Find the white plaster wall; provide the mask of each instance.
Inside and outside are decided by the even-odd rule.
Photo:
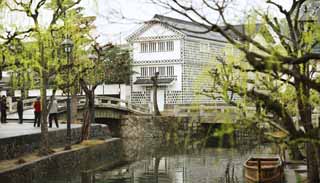
[[[182,91],[182,65],[180,64],[176,64],[172,66],[174,66],[174,73],[176,77],[177,75],[177,79],[178,80],[174,81],[173,85],[169,85],[168,88],[168,90],[177,91]]]
[[[134,61],[142,61],[146,60],[150,61],[155,60],[172,60],[181,59],[181,41],[179,40],[174,40],[174,51],[168,52],[161,52],[145,53],[141,53],[141,49],[140,42],[133,43],[133,57]]]
[[[116,95],[120,94],[120,98],[125,100],[129,98],[127,97],[130,97],[130,86],[128,86],[124,84],[111,84],[109,85],[100,85],[96,88],[95,93],[97,95]],[[33,97],[41,96],[40,95],[40,90],[38,89],[28,90],[28,96]],[[16,90],[15,89],[14,94],[16,97],[20,97],[21,96],[21,92],[20,90]],[[57,90],[56,92],[56,96],[62,96],[63,92],[61,90]],[[51,89],[47,89],[47,96],[51,96],[53,90]],[[4,92],[0,94],[2,94],[6,95],[6,93]]]
[[[120,99],[130,101],[131,96],[130,85],[121,84],[120,87]],[[120,105],[124,107],[125,105],[124,103],[120,103],[122,104]]]
[[[136,78],[142,75],[141,74],[140,72],[141,70],[140,68],[143,66],[133,66],[132,69],[134,73],[132,76],[133,83],[138,79]],[[135,85],[133,84],[132,87],[132,91],[136,92],[137,91],[144,91],[144,88],[146,87],[142,87],[139,85]]]
[[[105,84],[97,86],[96,91],[95,89],[95,94],[98,95],[118,95],[120,92],[120,88],[119,84],[110,84],[106,85]]]
[[[38,89],[33,89],[28,91],[28,96],[31,97],[37,97],[41,95],[40,90]],[[52,96],[53,90],[51,89],[47,89],[47,96]],[[19,96],[20,98],[21,94],[20,90],[15,90],[14,94],[15,96]],[[57,90],[55,94],[57,96],[61,96],[63,94],[62,90]]]

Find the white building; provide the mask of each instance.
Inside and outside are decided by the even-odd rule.
[[[226,40],[219,34],[214,32],[200,33],[196,33],[206,30],[206,29],[194,23],[182,20],[159,15],[155,15],[153,19],[147,22],[136,31],[132,35],[128,37],[128,41],[131,45],[133,50],[133,69],[135,73],[132,78],[131,97],[131,102],[135,104],[152,104],[152,83],[150,78],[155,72],[159,72],[160,76],[158,81],[160,86],[158,90],[158,104],[161,111],[165,109],[170,108],[177,104],[208,103],[213,102],[209,98],[197,96],[195,86],[199,80],[199,76],[204,69],[213,61],[215,57],[222,53],[222,49],[226,46]]]

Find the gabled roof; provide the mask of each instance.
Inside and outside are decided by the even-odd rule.
[[[211,31],[207,32],[206,33],[207,29],[199,24],[192,22],[165,16],[156,14],[158,15],[155,15],[152,21],[158,21],[167,25],[179,31],[188,36],[203,39],[210,40],[221,41],[226,42],[226,39],[222,37],[219,33]]]
[[[138,36],[143,32],[148,29],[150,24],[154,24],[159,23],[163,24],[176,31],[183,35],[188,37],[192,37],[207,40],[212,40],[217,41],[226,42],[226,39],[219,34],[220,33],[210,31],[208,32],[204,32],[207,30],[207,29],[199,24],[192,22],[174,18],[168,17],[161,15],[155,15],[152,20],[145,22],[146,25],[143,26],[136,31],[127,38],[127,40],[129,40],[133,39]]]
[[[206,40],[210,40],[222,42],[228,42],[220,33],[212,31],[208,31],[207,27],[195,22],[187,21],[175,18],[165,16],[156,14],[150,21],[145,22],[145,25],[141,27],[127,38],[129,40],[139,36],[142,32],[146,31],[150,26],[151,25],[158,23],[164,24],[165,25],[179,33],[183,35],[188,37],[192,37]],[[240,24],[238,25],[233,25],[234,28],[243,33],[245,32],[245,26],[244,24]],[[261,26],[260,24],[256,24],[256,32],[259,32],[258,31]],[[237,37],[234,33],[230,31],[229,34],[236,39],[237,39]],[[221,27],[224,28],[223,24]]]

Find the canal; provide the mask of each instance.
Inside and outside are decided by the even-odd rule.
[[[123,150],[124,152],[122,164],[115,167],[106,169],[103,163],[97,165],[90,169],[56,170],[52,170],[48,177],[43,180],[39,182],[54,183],[225,183],[243,183],[243,163],[251,154],[258,154],[273,153],[273,148],[269,145],[256,145],[252,142],[238,144],[220,143],[216,138],[212,139],[185,139],[162,142],[164,139],[149,139],[123,140]]]

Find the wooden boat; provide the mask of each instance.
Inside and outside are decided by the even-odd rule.
[[[282,160],[278,157],[250,157],[244,164],[244,174],[246,182],[247,183],[282,183],[283,181],[284,176],[283,169],[283,165]]]

